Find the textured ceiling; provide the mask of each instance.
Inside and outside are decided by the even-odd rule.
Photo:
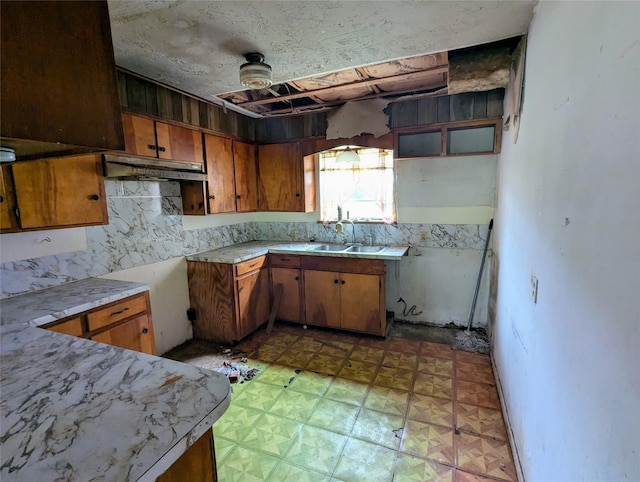
[[[116,63],[120,66],[215,103],[217,94],[241,90],[238,75],[239,66],[244,62],[243,54],[252,51],[262,52],[273,70],[274,84],[353,67],[422,54],[440,52],[489,42],[522,34],[527,30],[536,1],[302,1],[226,1],[110,0],[109,4]]]

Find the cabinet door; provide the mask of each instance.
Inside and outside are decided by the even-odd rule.
[[[210,214],[232,212],[236,212],[236,201],[234,167],[234,161],[232,147],[232,139],[209,135],[204,135],[205,144],[208,186],[208,202]]]
[[[235,170],[235,183],[237,202],[237,212],[252,212],[257,211],[258,207],[257,184],[257,166],[254,145],[238,141],[233,141],[233,151]]]
[[[146,156],[157,157],[157,145],[154,121],[150,119],[134,115],[122,113],[122,117],[125,141],[125,149],[127,153]]]
[[[291,212],[304,211],[302,160],[298,143],[260,145],[259,150],[258,160],[259,166],[259,186],[260,190],[259,207],[261,211],[287,211]]]
[[[304,270],[304,277],[305,309],[305,321],[310,324],[323,326],[340,327],[340,315],[341,309],[340,304],[340,274],[327,271]]]
[[[17,230],[17,224],[13,210],[15,207],[13,200],[13,192],[12,187],[9,182],[10,180],[8,170],[9,166],[0,166],[0,232],[11,232]]]
[[[154,355],[155,355],[155,343],[152,325],[150,317],[146,314],[135,318],[99,334],[91,336],[92,340],[99,342]]]
[[[359,331],[378,334],[381,334],[380,289],[380,277],[376,275],[353,274],[349,273],[342,273],[340,282],[341,292],[341,320],[340,325],[343,329]]]
[[[46,159],[13,164],[12,169],[17,206],[19,210],[19,224],[22,229],[108,224],[108,220],[104,190],[102,164],[99,155],[85,155],[58,159]]]
[[[196,130],[167,124],[160,122],[156,122],[156,130],[158,158],[196,164],[204,167],[204,151],[202,137],[202,133]]]
[[[194,482],[217,482],[217,475],[212,430],[208,430],[165,472],[157,478],[157,482],[181,482],[185,481]]]
[[[241,278],[237,279],[238,315],[237,321],[238,323],[237,340],[240,340],[253,331],[267,320],[269,316],[270,306],[268,271],[265,269],[260,269],[249,274]]]
[[[277,284],[283,284],[283,290],[276,316],[278,319],[296,322],[301,322],[300,311],[300,289],[301,285],[299,269],[285,268],[275,268],[271,268],[272,284],[272,292],[275,293]]]

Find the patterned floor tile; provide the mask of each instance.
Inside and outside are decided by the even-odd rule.
[[[500,410],[501,408],[496,387],[492,385],[461,380],[456,380],[456,399],[458,402]]]
[[[334,377],[324,374],[318,374],[310,371],[302,370],[289,385],[288,389],[312,394],[319,396],[322,396],[326,391],[331,383],[334,379]]]
[[[262,416],[254,425],[240,443],[242,447],[267,452],[278,457],[282,457],[291,444],[292,440],[300,428],[300,424],[294,421],[280,417],[267,413]]]
[[[221,436],[214,436],[215,457],[217,464],[223,463],[226,456],[237,444],[233,441],[225,438]]]
[[[349,379],[368,384],[372,381],[375,376],[378,365],[350,359],[344,363],[344,364],[341,370],[339,371],[338,376]]]
[[[491,358],[487,355],[456,350],[455,353],[455,358],[457,362],[461,362],[470,363],[477,365],[491,366]]]
[[[349,360],[354,360],[361,361],[369,363],[378,364],[381,362],[384,355],[384,351],[380,349],[366,346],[355,346],[351,353],[349,355]]]
[[[268,410],[283,390],[282,386],[278,387],[278,386],[265,383],[262,383],[256,379],[251,381],[251,385],[250,389],[245,388],[232,403],[264,411]]]
[[[307,364],[305,368],[310,371],[332,375],[337,375],[345,360],[344,358],[338,358],[331,356],[320,354],[315,354]]]
[[[352,343],[339,342],[332,339],[329,341],[323,341],[323,345],[317,353],[338,358],[343,358],[348,356],[351,352],[354,346]]]
[[[450,467],[440,464],[436,462],[427,460],[404,454],[399,454],[398,458],[396,462],[393,481],[396,482],[453,482],[453,476],[454,470]]]
[[[226,482],[263,482],[268,479],[271,472],[279,462],[278,458],[263,453],[250,450],[240,446],[236,446],[226,457],[224,463],[218,466],[218,480]]]
[[[401,447],[402,452],[424,458],[428,458],[442,463],[452,465],[454,461],[453,436],[453,430],[446,428],[412,420],[407,420],[405,427],[405,431]]]
[[[272,363],[276,361],[285,351],[286,347],[278,345],[274,345],[264,344],[257,349],[253,354],[252,357],[262,362]]]
[[[489,477],[472,474],[458,469],[454,470],[454,482],[498,482],[498,479],[491,478]]]
[[[368,389],[368,385],[347,379],[335,378],[324,395],[324,397],[334,400],[339,401],[353,405],[360,406],[364,401]]]
[[[353,439],[349,439],[344,449],[341,457],[333,475],[334,478],[345,482],[359,482],[363,481],[372,482],[391,482],[393,477],[393,471],[396,452],[376,445],[359,440]]]
[[[462,433],[455,436],[455,441],[457,457],[457,467],[461,469],[476,473],[516,482],[517,478],[515,468],[507,442]]]
[[[464,431],[495,438],[500,440],[507,441],[507,435],[503,418],[501,411],[493,409],[464,404],[456,402],[456,412],[457,428]]]
[[[272,364],[265,369],[255,380],[261,383],[267,383],[271,385],[275,385],[281,388],[289,384],[291,379],[297,376],[294,368],[275,364]]]
[[[369,347],[382,350],[386,349],[387,344],[387,340],[376,337],[364,337],[359,341],[358,346],[365,347]]]
[[[301,336],[292,346],[294,349],[306,351],[315,353],[319,351],[323,346],[321,341],[319,341],[312,337],[306,336]]]
[[[307,424],[345,435],[350,434],[357,417],[360,410],[358,406],[344,403],[326,398],[322,398],[317,405],[307,423]]]
[[[220,436],[235,442],[240,442],[251,429],[258,419],[262,416],[264,412],[260,410],[233,403],[222,416],[213,426],[214,434],[216,438]]]
[[[417,373],[416,376],[413,388],[413,392],[426,395],[443,398],[450,400],[453,399],[453,381],[451,378],[443,377],[426,373]]]
[[[314,355],[313,353],[300,350],[290,349],[282,354],[275,362],[280,365],[287,366],[297,369],[303,369],[309,361]]]
[[[302,468],[291,464],[285,461],[281,461],[276,467],[268,480],[271,482],[328,482],[331,478],[327,475],[325,475],[318,472]]]
[[[302,392],[298,392],[291,390],[283,390],[273,405],[269,408],[268,413],[287,418],[301,422],[307,422],[319,400],[319,396]]]
[[[413,371],[388,367],[383,367],[381,366],[374,381],[374,385],[400,389],[409,391],[411,387],[413,379]]]
[[[416,340],[411,340],[404,338],[391,338],[388,342],[386,349],[389,350],[402,352],[417,355],[420,351],[422,343]]]
[[[397,368],[409,370],[414,371],[417,365],[417,355],[408,353],[404,353],[395,351],[386,351],[381,365],[387,367]]]
[[[406,413],[409,396],[409,392],[392,388],[376,386],[374,386],[369,389],[364,405],[366,408],[403,417]]]
[[[304,425],[299,431],[292,444],[285,456],[285,460],[295,465],[301,466],[330,475],[336,466],[347,438],[346,436],[307,425]]]
[[[288,348],[294,345],[299,338],[299,336],[291,333],[280,332],[273,335],[267,339],[265,343],[269,345],[277,345],[282,346]]]
[[[418,361],[418,372],[427,373],[452,378],[454,373],[454,368],[453,361],[449,360],[422,355]]]
[[[415,420],[453,428],[453,402],[442,398],[433,397],[415,393],[411,395],[409,413],[408,418]]]
[[[351,433],[352,437],[386,447],[392,449],[397,450],[400,444],[402,434],[403,422],[403,417],[379,412],[363,408],[360,412],[357,418]]]
[[[426,342],[422,342],[421,354],[424,356],[447,359],[453,359],[454,355],[453,351],[449,345],[436,343]]]
[[[456,379],[483,383],[495,385],[495,379],[491,365],[477,364],[459,361],[456,361]]]

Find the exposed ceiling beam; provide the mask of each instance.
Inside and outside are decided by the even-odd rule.
[[[283,95],[276,98],[268,98],[236,104],[240,107],[247,108],[253,106],[262,105],[300,98],[308,97],[320,94],[325,94],[334,93],[359,87],[368,87],[392,82],[405,81],[415,81],[435,74],[448,73],[448,64],[417,72],[402,74],[384,78],[359,81],[341,85],[287,95]]]

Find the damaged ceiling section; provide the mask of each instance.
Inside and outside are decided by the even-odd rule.
[[[243,90],[217,95],[220,99],[259,117],[285,116],[336,109],[350,102],[377,99],[387,102],[467,92],[485,91],[504,87],[508,84],[512,54],[522,37],[514,37],[506,40],[459,50],[422,55],[343,70],[318,76],[313,76],[277,84],[268,89],[256,90]]]

